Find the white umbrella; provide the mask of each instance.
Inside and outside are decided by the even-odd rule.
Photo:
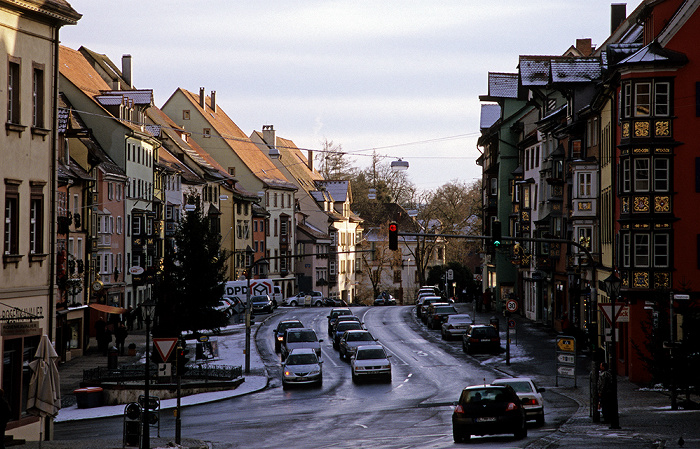
[[[61,406],[60,401],[60,382],[58,369],[56,364],[58,356],[54,348],[47,335],[43,335],[40,340],[34,359],[29,365],[33,372],[29,386],[29,392],[27,404],[27,412],[31,414],[40,416],[42,419],[40,434],[40,445],[41,443],[43,428],[43,419],[47,416],[53,417],[57,415]]]

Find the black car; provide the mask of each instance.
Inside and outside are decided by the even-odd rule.
[[[359,323],[362,324],[360,318],[354,315],[341,315],[336,318],[336,319],[333,324],[329,336],[332,337],[335,335],[335,332],[339,323],[347,321],[354,321]]]
[[[339,315],[353,315],[352,311],[346,307],[340,307],[336,308],[332,308],[329,315],[327,316],[328,320],[328,331],[329,335],[332,333],[334,324],[336,319]]]
[[[416,311],[417,317],[423,319],[424,312],[426,312],[430,304],[438,302],[444,302],[443,298],[438,296],[430,296],[422,298],[419,304],[417,304]]]
[[[363,330],[362,324],[356,321],[341,321],[335,327],[335,331],[332,337],[333,339],[333,346],[335,349],[339,349],[340,339],[346,331],[351,330]]]
[[[527,432],[525,412],[520,400],[514,390],[509,385],[480,385],[467,387],[462,391],[457,405],[452,416],[454,442],[458,443],[467,440],[473,435],[491,435],[512,433],[516,438],[521,439],[527,437]]]
[[[291,328],[302,328],[304,327],[301,321],[294,319],[292,320],[284,320],[279,322],[277,327],[273,331],[275,347],[275,352],[280,352],[281,347],[284,343],[285,331]]]
[[[501,351],[499,331],[491,325],[471,325],[467,330],[463,336],[462,345],[464,352],[470,353],[477,352],[484,352],[497,353]]]
[[[434,329],[441,329],[442,323],[446,321],[448,316],[451,315],[458,314],[458,312],[453,305],[437,305],[433,307],[429,307],[427,317],[427,324],[429,328]]]
[[[251,296],[252,310],[255,313],[272,313],[274,307],[272,301],[268,295],[261,295],[257,296]]]

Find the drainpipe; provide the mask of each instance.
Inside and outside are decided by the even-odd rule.
[[[52,92],[52,112],[51,159],[50,210],[49,241],[50,246],[49,251],[49,285],[48,330],[47,334],[51,341],[55,342],[55,322],[54,324],[55,306],[56,246],[57,242],[56,235],[56,222],[57,178],[58,118],[57,109],[59,88],[58,90],[59,68],[59,35],[60,23],[53,30],[53,61]]]

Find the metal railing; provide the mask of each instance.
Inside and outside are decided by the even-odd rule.
[[[118,368],[97,367],[83,371],[83,381],[92,383],[111,382],[123,382],[140,381],[144,379],[145,375],[145,365],[123,365]],[[205,382],[212,381],[226,381],[233,380],[242,376],[242,366],[217,365],[194,365],[188,366],[188,370],[181,378],[191,380],[200,380]],[[157,371],[158,367],[152,364],[150,371],[154,376]]]

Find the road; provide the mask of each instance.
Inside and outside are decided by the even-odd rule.
[[[183,413],[182,436],[212,442],[214,448],[277,448],[281,446],[329,448],[340,447],[406,447],[439,448],[453,446],[451,427],[451,414],[460,391],[466,385],[487,382],[504,375],[489,364],[482,364],[490,355],[469,356],[464,354],[458,341],[443,342],[438,331],[427,330],[414,316],[413,307],[405,306],[352,308],[354,312],[392,356],[393,380],[391,384],[352,384],[349,362],[341,361],[327,334],[327,314],[330,308],[281,308],[265,318],[256,334],[256,344],[271,377],[269,388],[254,394],[199,406],[188,407]],[[280,320],[294,317],[316,330],[322,342],[324,380],[322,388],[297,388],[284,391],[281,386],[281,365],[279,357],[274,351],[272,331]],[[574,402],[549,390],[546,394],[546,425],[540,428],[530,423],[528,438],[516,441],[512,436],[474,438],[471,443],[484,448],[524,447],[532,441],[553,431],[574,413],[576,406]],[[56,439],[104,437],[108,434],[122,435],[122,418],[108,418],[86,422],[69,422],[56,424]],[[174,434],[174,417],[162,415],[161,436]]]

